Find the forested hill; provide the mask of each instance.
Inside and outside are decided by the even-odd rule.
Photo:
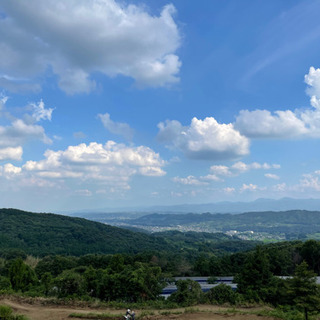
[[[0,209],[0,255],[7,251],[19,249],[27,254],[39,256],[62,254],[78,256],[91,253],[100,254],[106,254],[123,253],[128,254],[146,252],[161,252],[181,253],[182,247],[184,252],[192,256],[201,252],[213,253],[219,255],[251,249],[258,243],[251,241],[245,241],[220,233],[215,234],[188,232],[181,233],[176,231],[153,234],[140,233],[80,218],[76,218],[60,215],[44,213],[34,213],[11,209]]]
[[[79,255],[90,253],[101,253],[105,254],[114,253],[135,253],[147,250],[170,250],[170,246],[164,239],[111,226],[79,218],[73,218],[56,214],[36,213],[27,212],[14,209],[0,209],[0,250],[15,249],[20,249],[26,253],[36,255],[62,254]]]

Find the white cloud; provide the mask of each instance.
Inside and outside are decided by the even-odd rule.
[[[229,167],[222,165],[214,165],[210,167],[210,171],[211,171],[215,174],[223,176],[228,176],[232,175],[232,173],[229,168]]]
[[[256,170],[261,169],[265,170],[274,169],[279,169],[281,165],[275,164],[262,163],[255,162],[247,164],[240,161],[235,163],[230,167],[222,165],[214,165],[209,168],[212,173],[204,176],[196,177],[192,175],[187,176],[186,178],[176,177],[172,181],[185,185],[193,185],[198,186],[207,185],[213,182],[223,182],[222,177],[234,177],[239,175],[250,170]],[[248,185],[248,186],[244,184],[240,191],[243,191],[249,189],[253,190],[253,184]],[[276,179],[277,176],[274,174],[266,174],[265,177]]]
[[[134,78],[139,86],[165,86],[179,81],[178,75],[181,64],[178,57],[175,53],[180,45],[181,39],[180,33],[173,17],[175,10],[174,5],[166,5],[162,10],[159,16],[149,14],[145,7],[108,0],[67,1],[59,0],[30,0],[26,2],[19,2],[15,0],[3,0],[0,4],[0,9],[5,15],[6,19],[0,19],[0,27],[3,31],[0,43],[0,85],[13,92],[29,90],[38,91],[40,84],[36,81],[50,68],[58,78],[58,83],[61,89],[70,94],[82,92],[87,93],[95,89],[96,83],[90,76],[96,72],[100,72],[110,77],[122,75]]]
[[[310,67],[309,72],[309,73],[305,75],[304,79],[306,84],[310,85],[309,86],[307,89],[307,93],[310,97],[314,96],[316,97],[320,97],[320,70],[319,68],[315,69],[314,67]]]
[[[229,166],[219,165],[215,165],[210,167],[210,171],[214,173],[214,175],[221,176],[229,177],[236,176],[242,173],[252,170],[260,170],[279,169],[281,165],[275,164],[261,163],[255,162],[247,164],[241,161],[239,161],[228,167]]]
[[[23,152],[23,150],[21,146],[17,146],[19,147],[14,147],[0,148],[0,161],[5,160],[21,160]]]
[[[6,103],[8,99],[8,97],[3,94],[0,94],[0,111],[2,110]]]
[[[135,175],[152,176],[163,176],[165,173],[162,168],[165,164],[158,154],[146,146],[128,147],[122,144],[118,144],[112,141],[109,141],[104,145],[93,142],[88,145],[83,143],[75,146],[70,146],[65,150],[56,151],[48,150],[44,153],[45,159],[38,161],[27,161],[22,167],[22,173],[26,176],[44,179],[50,179],[77,180],[78,184],[82,184],[86,185],[92,183],[109,186],[115,192],[118,190],[126,190],[130,189],[129,182],[130,178]]]
[[[177,183],[179,183],[185,185],[189,185],[198,186],[205,185],[209,184],[207,182],[201,181],[195,177],[190,175],[191,176],[185,177],[187,178],[174,177],[172,180]]]
[[[191,122],[190,126],[182,126],[180,122],[174,120],[172,121],[167,120],[165,123],[162,122],[158,124],[159,131],[158,135],[158,139],[172,147],[181,150],[187,157],[197,159],[215,160],[224,159],[230,159],[245,155],[249,153],[249,140],[234,129],[232,124],[220,124],[212,117],[208,117],[203,120],[200,120],[194,117]]]
[[[228,194],[235,192],[235,188],[231,187],[227,187],[223,189],[224,192]]]
[[[43,100],[39,100],[41,101],[37,104],[33,103],[30,103],[34,110],[32,115],[37,122],[41,120],[47,120],[51,121],[52,116],[53,108],[45,109],[45,106]]]
[[[0,176],[4,176],[7,180],[10,180],[21,174],[21,170],[23,170],[19,167],[17,167],[11,164],[12,163],[7,163],[3,166],[0,166]]]
[[[267,178],[275,180],[279,180],[280,178],[278,175],[269,173],[266,173],[264,176]]]
[[[51,120],[52,113],[53,109],[45,109],[42,99],[38,104],[32,103],[22,109],[27,110],[22,119],[16,118],[9,112],[5,112],[7,118],[11,120],[10,124],[4,126],[0,126],[0,147],[2,151],[0,151],[0,159],[5,157],[5,153],[10,157],[5,159],[20,160],[22,155],[22,150],[21,145],[26,142],[32,140],[40,140],[48,145],[53,141],[46,135],[43,127],[34,123],[41,120]],[[0,99],[0,110],[5,108],[5,104],[9,97],[3,96]]]
[[[303,179],[300,180],[300,187],[302,187],[304,189],[312,189],[310,190],[320,191],[320,184],[319,177],[315,176],[311,174],[306,174]]]
[[[224,181],[216,175],[214,174],[209,174],[205,176],[201,176],[200,179],[206,181]]]
[[[277,192],[283,192],[287,190],[287,186],[286,183],[282,183],[280,184],[274,185],[272,189]]]
[[[242,163],[244,162],[239,161],[232,165],[231,168],[232,169],[239,172],[245,172],[253,169],[254,170],[262,169],[266,170],[271,169],[279,169],[280,167],[280,165],[276,164],[271,164],[265,163],[261,164],[257,162],[254,162],[250,164]]]
[[[256,191],[258,190],[258,186],[253,184],[243,184],[241,188],[240,187],[240,192],[249,191]]]
[[[5,164],[3,168],[5,169],[3,170],[5,174],[19,174],[21,172],[21,168],[15,166],[9,163]]]
[[[128,140],[132,140],[134,132],[133,130],[127,123],[115,122],[110,119],[110,115],[107,113],[103,114],[99,114],[98,116],[107,130],[114,134],[123,136],[124,138]]]
[[[235,127],[238,130],[244,135],[251,138],[288,138],[298,137],[307,133],[307,129],[304,122],[293,112],[289,110],[283,111],[275,111],[273,115],[269,110],[257,110],[251,111],[245,110],[241,110],[239,114],[236,118]]]
[[[22,119],[18,119],[13,121],[11,125],[7,126],[0,126],[0,147],[15,146],[20,145],[28,140],[40,140],[49,145],[52,141],[46,135],[43,127],[38,125],[30,124],[26,124]]]
[[[258,109],[253,111],[245,110],[241,110],[236,118],[234,126],[240,133],[250,138],[270,138],[277,139],[300,138],[320,138],[320,69],[316,69],[311,67],[308,74],[305,77],[305,81],[309,87],[305,90],[310,97],[311,108],[301,110],[297,109],[293,111],[289,110],[271,112],[267,110],[260,110]]]

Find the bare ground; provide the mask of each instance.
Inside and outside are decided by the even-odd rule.
[[[15,313],[25,315],[31,320],[66,320],[77,319],[75,318],[70,318],[69,315],[75,313],[87,314],[92,313],[98,314],[105,313],[118,315],[125,312],[125,310],[117,310],[109,308],[84,308],[77,306],[73,306],[49,305],[40,300],[32,300],[32,303],[16,297],[6,297],[4,298],[0,298],[0,305],[6,305],[11,307]],[[227,312],[228,308],[207,305],[194,307],[194,311],[191,309],[186,313],[184,308],[173,310],[168,310],[168,314],[163,314],[166,310],[154,311],[154,315],[145,316],[143,320],[192,320],[196,319],[201,320],[272,320],[277,318],[265,317],[247,313],[255,309],[238,309],[240,313],[233,313]],[[138,317],[142,310],[135,310]],[[179,312],[181,314],[172,314]],[[118,318],[122,320],[124,318],[120,317]],[[240,314],[242,311],[245,314]]]

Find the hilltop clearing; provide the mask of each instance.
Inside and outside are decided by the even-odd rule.
[[[119,315],[119,319],[124,319],[120,316],[125,313],[125,310],[119,310],[108,308],[83,307],[75,305],[70,305],[66,306],[60,305],[48,304],[48,301],[42,300],[29,300],[29,303],[22,299],[10,297],[0,299],[0,305],[5,305],[9,306],[18,314],[22,314],[26,316],[31,320],[60,320],[81,319],[74,317],[70,318],[70,314],[81,314],[85,320],[85,314],[100,314]],[[189,320],[197,319],[202,320],[223,320],[227,319],[232,320],[266,320],[277,319],[277,318],[258,315],[259,311],[264,310],[264,308],[238,308],[235,313],[230,312],[230,308],[206,305],[201,305],[193,308],[185,309],[185,308],[166,310],[150,310],[146,311],[140,310],[134,310],[139,318],[139,319],[150,320],[184,319]],[[118,318],[109,318],[114,320]],[[253,312],[257,314],[249,314]]]

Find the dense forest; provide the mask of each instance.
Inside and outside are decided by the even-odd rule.
[[[29,254],[36,256],[42,256],[52,254],[61,254],[77,256],[92,253],[103,254],[126,253],[135,253],[153,250],[154,251],[167,251],[179,253],[183,251],[190,254],[200,251],[209,252],[221,255],[228,252],[235,252],[252,248],[256,245],[256,243],[242,240],[222,234],[218,234],[187,232],[188,233],[167,232],[151,235],[119,228],[79,218],[73,218],[61,215],[41,213],[34,213],[11,209],[0,209],[0,250],[4,251],[14,249],[19,249]]]
[[[0,287],[2,293],[21,293],[25,295],[91,300],[96,299],[107,302],[114,301],[133,303],[155,303],[169,307],[186,306],[203,303],[223,304],[227,303],[232,305],[257,302],[271,304],[275,306],[284,305],[306,311],[316,309],[320,302],[320,293],[316,281],[315,276],[320,274],[320,242],[313,240],[304,242],[298,241],[259,246],[250,250],[226,255],[219,257],[212,254],[199,252],[197,256],[189,257],[168,252],[147,252],[136,254],[112,254],[106,255],[92,254],[75,257],[71,256],[52,255],[39,258],[28,256],[21,251],[1,252],[0,265]],[[191,280],[180,280],[176,281],[177,289],[167,300],[161,299],[160,294],[166,283],[174,281],[174,276],[203,275],[210,276],[214,280],[217,275],[235,275],[235,280],[238,285],[237,291],[233,291],[229,286],[223,284],[215,286],[208,293],[203,293],[198,283]],[[289,277],[278,277],[284,275]]]
[[[315,240],[302,241],[298,240],[266,244],[250,241],[245,241],[219,233],[215,234],[171,231],[151,235],[133,232],[82,219],[50,214],[31,213],[12,209],[0,209],[0,220],[1,235],[0,244],[0,291],[5,294],[16,293],[24,295],[86,300],[97,299],[104,302],[133,303],[144,303],[167,307],[189,306],[201,303],[240,305],[248,303],[266,303],[278,308],[285,306],[289,310],[302,310],[306,316],[320,305],[320,293],[315,276],[320,274],[320,242]],[[217,276],[233,276],[238,288],[235,292],[228,286],[221,283],[203,294],[199,283],[188,279],[175,281],[176,276],[208,276],[213,283]],[[176,282],[177,290],[165,301],[160,295],[164,286],[171,282]]]

